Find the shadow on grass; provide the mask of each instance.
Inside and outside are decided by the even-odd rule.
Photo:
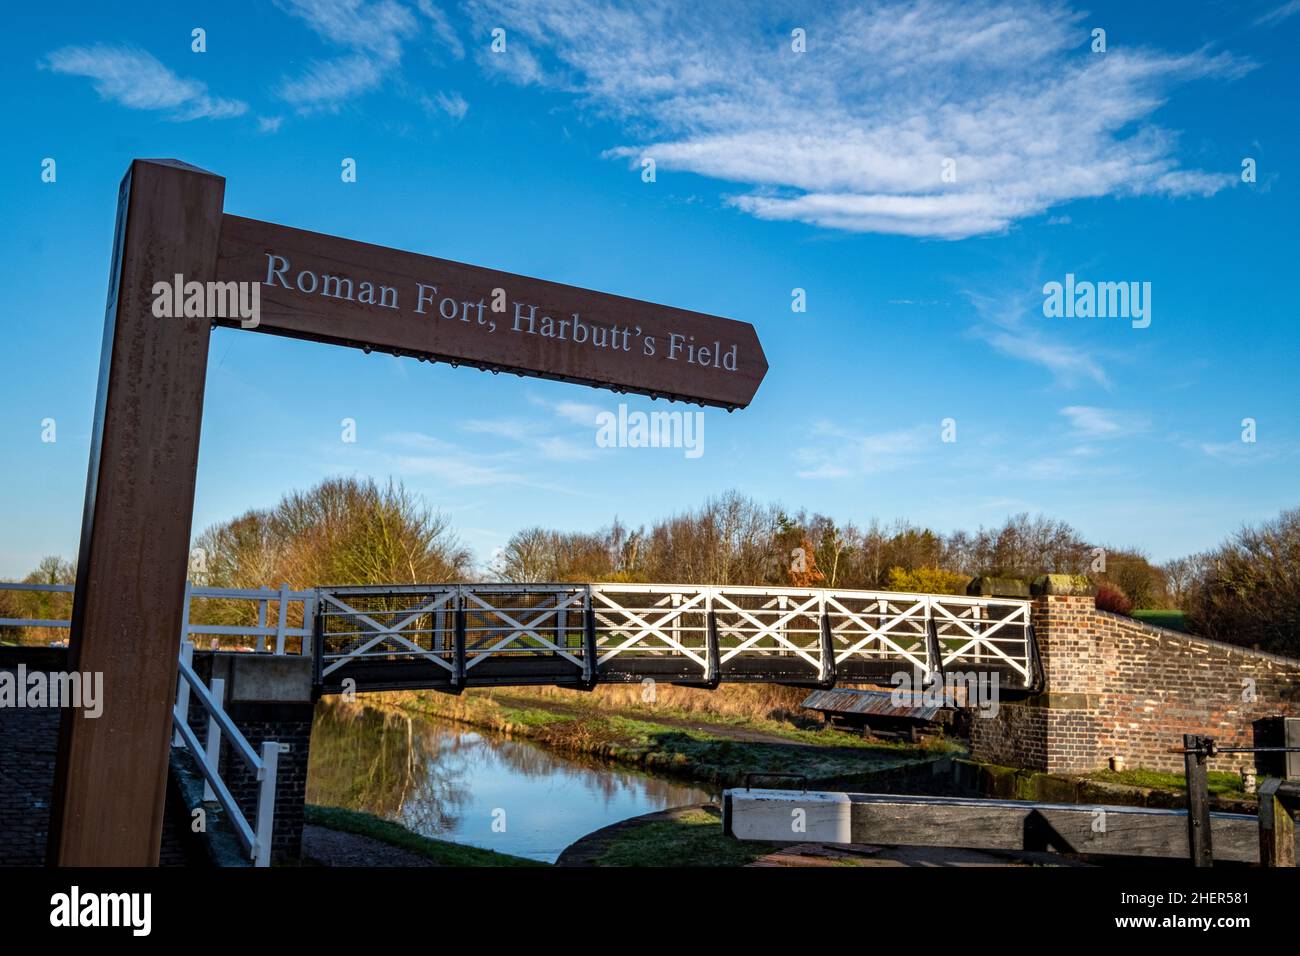
[[[778,844],[735,840],[724,835],[720,815],[715,808],[691,808],[678,812],[668,819],[659,819],[623,829],[612,837],[602,852],[591,860],[591,865],[606,867],[735,867],[747,865],[777,848]]]
[[[442,866],[463,867],[535,867],[549,864],[465,845],[424,837],[398,824],[365,813],[339,808],[308,804],[305,808],[305,823],[333,830],[364,836],[427,858]]]

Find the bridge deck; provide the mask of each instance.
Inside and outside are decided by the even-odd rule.
[[[1033,693],[1041,684],[1028,603],[1011,599],[846,590],[649,584],[449,584],[422,586],[335,587],[317,589],[313,645],[318,690],[324,693],[354,690],[433,689],[456,692],[466,687],[546,684],[589,688],[597,683],[655,681],[706,686],[739,681],[831,686],[837,682],[888,682],[900,672],[997,680],[1001,694]]]

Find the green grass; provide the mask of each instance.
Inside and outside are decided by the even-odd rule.
[[[786,739],[792,742],[821,746],[860,748],[868,750],[893,749],[914,751],[916,745],[900,741],[890,741],[865,738],[862,734],[821,725],[813,727],[802,727],[790,722],[749,716],[694,712],[683,709],[659,706],[654,708],[638,707],[622,708],[625,713],[643,717],[652,723],[658,717],[694,723],[759,732]],[[721,735],[710,735],[718,739],[726,739]],[[949,748],[938,746],[940,750]],[[956,746],[950,749],[962,749]]]
[[[1097,771],[1087,774],[1089,778],[1104,782],[1154,789],[1186,791],[1186,782],[1184,774],[1152,771],[1138,768],[1116,772],[1108,770]],[[1208,771],[1208,793],[1213,796],[1232,797],[1243,797],[1242,780],[1239,774],[1222,771]]]
[[[501,717],[513,724],[530,727],[543,727],[548,725],[573,720],[572,716],[566,714],[534,707],[499,704],[499,710]]]
[[[854,747],[850,751],[795,746],[791,743],[761,742],[730,739],[724,733],[687,728],[619,715],[603,717],[604,728],[618,740],[623,755],[638,755],[648,769],[688,772],[694,777],[722,784],[738,784],[748,772],[798,773],[811,782],[831,780],[851,780],[906,764],[923,756],[919,751],[908,751],[893,747]]]
[[[1155,626],[1186,633],[1188,630],[1185,613],[1181,610],[1159,609],[1139,609],[1133,611],[1132,615],[1135,619]]]
[[[368,814],[341,808],[308,804],[305,808],[306,823],[370,838],[430,859],[441,865],[459,867],[527,867],[548,865],[540,862],[482,849],[424,837],[400,825]]]
[[[746,865],[776,849],[778,845],[754,841],[740,841],[724,836],[720,818],[702,810],[692,810],[672,820],[654,821],[629,830],[615,838],[604,852],[592,862],[597,866],[628,867],[733,867]]]

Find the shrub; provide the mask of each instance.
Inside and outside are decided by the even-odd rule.
[[[971,577],[964,574],[935,568],[918,568],[909,570],[896,566],[889,569],[885,590],[918,593],[943,594],[964,594]]]
[[[1133,603],[1122,590],[1112,585],[1104,583],[1099,585],[1095,600],[1095,607],[1100,610],[1123,615],[1130,616],[1133,609]]]

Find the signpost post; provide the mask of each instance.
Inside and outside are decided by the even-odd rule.
[[[62,720],[47,860],[60,865],[153,865],[159,855],[210,327],[217,324],[330,343],[732,409],[749,405],[768,367],[755,330],[746,323],[224,214],[224,179],[174,160],[135,160],[122,183],[106,315],[70,638],[69,669],[104,673],[104,709],[98,720],[70,710]],[[251,317],[212,307],[212,302],[257,303]]]

